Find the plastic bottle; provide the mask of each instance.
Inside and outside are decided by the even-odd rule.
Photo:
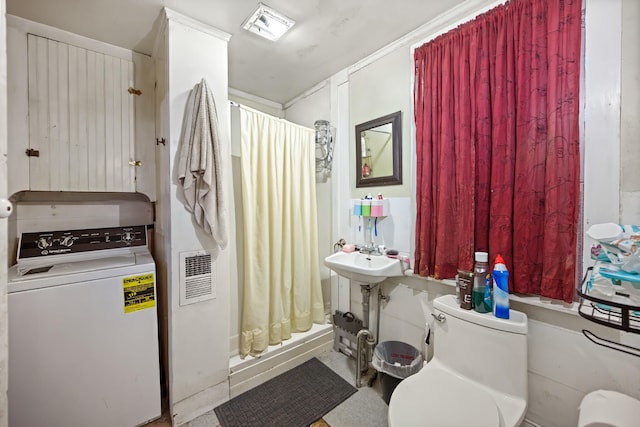
[[[509,319],[509,307],[508,284],[508,276],[509,274],[503,258],[499,253],[496,257],[494,267],[492,274],[493,284],[493,315],[498,318]]]
[[[475,311],[482,313],[490,312],[492,308],[490,304],[485,304],[485,292],[487,284],[487,277],[489,265],[488,264],[488,253],[484,252],[475,252],[474,276],[473,293],[473,302]]]

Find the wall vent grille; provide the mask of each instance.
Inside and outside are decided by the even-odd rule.
[[[180,252],[180,305],[182,306],[216,298],[216,287],[214,281],[214,272],[212,256],[209,252],[205,251]]]
[[[191,256],[185,257],[185,262],[184,266],[185,270],[185,277],[197,276],[211,273],[211,254],[201,255]]]

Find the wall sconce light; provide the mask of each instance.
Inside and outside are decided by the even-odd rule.
[[[336,129],[331,127],[329,121],[325,120],[317,120],[314,124],[316,132],[315,148],[316,166],[316,173],[324,172],[328,175],[330,174],[332,166],[333,152],[333,135]]]

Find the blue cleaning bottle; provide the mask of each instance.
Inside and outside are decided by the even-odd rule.
[[[495,260],[494,268],[492,272],[493,288],[493,315],[498,318],[509,319],[509,307],[508,284],[508,276],[509,274],[503,258],[498,254]]]

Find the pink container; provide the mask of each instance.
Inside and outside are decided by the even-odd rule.
[[[371,210],[371,216],[374,217],[379,217],[384,216],[384,205],[383,200],[374,200],[372,201]]]

